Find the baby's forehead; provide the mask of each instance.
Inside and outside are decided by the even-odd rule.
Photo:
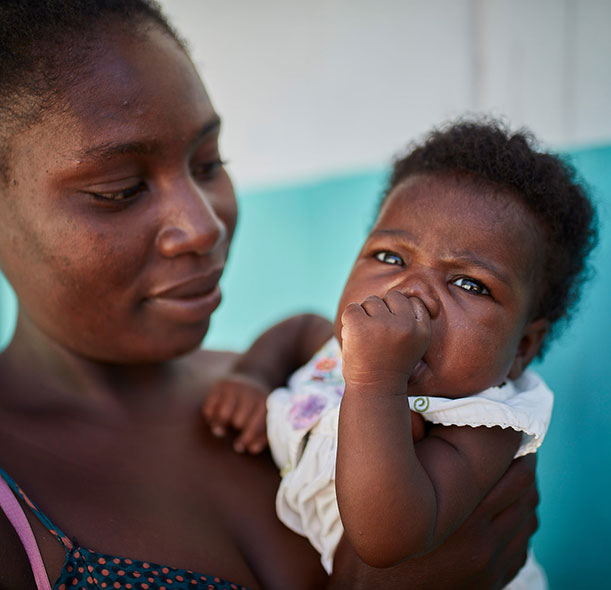
[[[390,230],[412,234],[420,241],[429,240],[437,245],[441,244],[449,252],[456,250],[506,250],[504,257],[511,264],[517,264],[530,274],[538,267],[542,259],[545,233],[534,213],[530,211],[523,199],[515,191],[475,179],[454,175],[417,174],[408,177],[391,190],[381,206],[373,231]]]
[[[464,222],[465,214],[476,224],[479,219],[483,223],[491,223],[497,220],[518,227],[527,226],[534,231],[543,232],[541,224],[527,203],[527,199],[515,189],[500,186],[489,181],[468,175],[449,173],[424,174],[420,173],[408,176],[391,190],[383,201],[378,212],[377,220],[383,217],[386,209],[391,208],[395,211],[405,210],[410,211],[424,208],[433,212],[438,216],[453,212],[456,216],[456,223]]]

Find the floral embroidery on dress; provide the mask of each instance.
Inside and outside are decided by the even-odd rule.
[[[293,393],[288,416],[289,422],[294,430],[311,429],[319,420],[324,410],[329,406],[336,406],[343,395],[345,387],[341,367],[341,351],[336,340],[332,339],[323,346],[306,365],[295,374],[296,379],[289,386],[292,391],[302,391],[298,394]]]
[[[337,364],[337,360],[330,357],[326,357],[321,359],[316,362],[315,367],[318,371],[329,371],[334,368],[335,368]]]
[[[336,340],[332,339],[327,343],[321,349],[306,366],[305,382],[311,381],[320,382],[339,388],[340,397],[343,394],[344,384],[342,372],[341,351]]]
[[[293,402],[289,412],[289,417],[292,426],[295,430],[312,427],[319,418],[326,405],[326,399],[324,396],[315,394],[296,394],[293,398]]]

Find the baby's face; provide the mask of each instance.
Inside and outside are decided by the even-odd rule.
[[[409,395],[434,395],[450,397],[462,397],[502,383],[506,377],[516,378],[536,354],[546,329],[545,320],[532,321],[531,314],[536,297],[536,278],[539,271],[542,240],[534,217],[511,195],[449,176],[413,175],[395,188],[389,196],[353,267],[340,301],[336,322],[336,336],[341,334],[341,313],[349,302],[361,302],[370,295],[382,297],[392,289],[422,299],[431,317],[432,334],[430,345],[410,380]]]

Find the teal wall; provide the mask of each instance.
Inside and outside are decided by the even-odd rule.
[[[538,368],[557,394],[554,415],[548,436],[540,452],[539,479],[542,499],[540,509],[541,528],[534,539],[535,551],[547,570],[552,589],[604,588],[609,584],[604,564],[609,552],[608,536],[611,531],[611,510],[605,496],[611,489],[611,357],[607,338],[611,328],[611,234],[611,146],[570,152],[570,156],[588,184],[598,205],[601,222],[601,243],[593,258],[596,274],[587,287],[575,320],[551,348],[545,360]],[[242,349],[269,323],[293,313],[308,310],[331,317],[353,259],[370,225],[385,180],[385,171],[379,170],[266,190],[242,191],[240,198],[241,216],[228,268],[223,280],[224,300],[213,321],[206,343],[208,347]],[[14,298],[0,281],[0,304],[4,304],[5,314],[0,316],[0,344],[11,332]]]

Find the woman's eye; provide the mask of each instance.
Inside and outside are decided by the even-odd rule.
[[[477,280],[466,277],[461,277],[454,280],[453,284],[469,292],[480,295],[489,295],[490,293],[488,289],[484,284]]]
[[[104,192],[96,192],[90,193],[97,199],[109,201],[124,201],[129,199],[146,190],[146,184],[142,182],[134,186],[120,191]]]
[[[206,181],[214,179],[217,175],[226,162],[219,158],[213,161],[207,162],[194,166],[192,170],[192,174],[199,179]]]
[[[395,265],[399,265],[403,266],[404,262],[401,257],[391,252],[386,251],[382,251],[375,254],[375,258],[379,261],[385,264]]]

